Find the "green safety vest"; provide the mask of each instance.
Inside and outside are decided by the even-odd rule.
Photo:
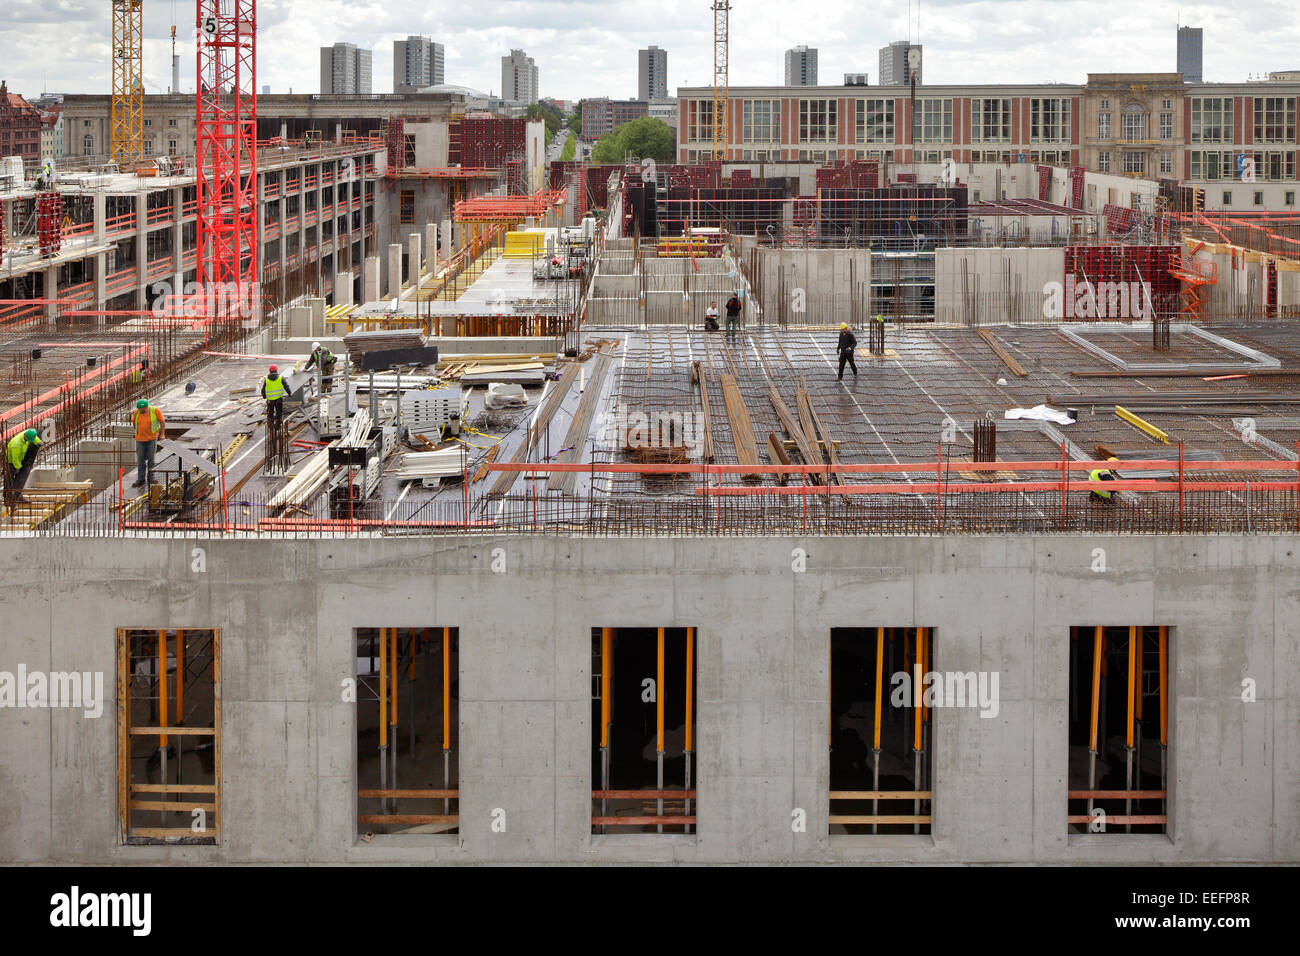
[[[25,430],[13,436],[9,441],[7,447],[7,458],[11,466],[16,470],[21,468],[30,446],[35,445],[40,445],[41,441],[39,437],[29,443],[26,438]]]
[[[132,372],[129,379],[131,383],[136,384],[140,383],[144,381],[145,374],[142,369],[137,369]]]
[[[1102,480],[1101,477],[1108,470],[1100,469],[1091,470],[1089,477],[1090,481],[1096,482]],[[1103,498],[1111,499],[1111,492],[1096,489],[1092,489],[1094,493]]]
[[[282,399],[286,394],[283,376],[277,376],[274,380],[268,376],[264,380],[263,386],[264,390],[264,398],[268,401],[272,401]]]

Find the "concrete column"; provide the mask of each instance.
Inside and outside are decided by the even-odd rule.
[[[452,245],[452,235],[453,237],[451,222],[450,218],[444,218],[442,222],[439,232],[443,246],[441,254],[442,259],[449,259],[456,251]]]
[[[380,261],[378,257],[373,256],[365,258],[362,282],[362,295],[365,303],[374,302],[380,298]]]
[[[437,247],[438,227],[436,223],[431,222],[426,224],[425,233],[425,244],[426,270],[432,274],[436,274],[439,269]]]
[[[147,193],[143,191],[135,193],[136,234],[137,282],[136,309],[145,309],[149,293],[146,281],[146,276],[148,267],[147,228]]]
[[[410,281],[413,288],[419,288],[421,269],[421,235],[417,232],[413,232],[408,235],[408,269]]]
[[[387,298],[396,298],[400,297],[402,286],[402,248],[400,243],[391,243],[388,248]]]
[[[106,227],[105,223],[106,217],[106,194],[96,189],[93,195],[93,219],[94,223],[93,238],[96,245],[105,241]],[[7,234],[13,235],[12,228]]]
[[[336,306],[345,306],[353,304],[353,275],[351,271],[336,271],[334,283],[334,297]]]
[[[105,302],[106,296],[106,278],[105,273],[107,266],[107,253],[96,253],[94,260],[95,264],[94,291],[95,309],[102,310],[106,308]]]
[[[178,275],[175,284],[175,292],[179,294],[183,292],[184,254],[183,245],[183,190],[180,186],[172,190],[173,225],[173,238],[174,272]],[[258,209],[263,208],[259,202]]]
[[[56,299],[58,295],[58,266],[51,264],[44,269],[43,297],[47,299]],[[44,309],[48,323],[52,327],[56,324],[59,306],[52,304],[47,304]]]

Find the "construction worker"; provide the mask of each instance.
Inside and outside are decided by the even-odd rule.
[[[854,351],[857,345],[856,339],[846,323],[841,323],[837,347],[839,359],[838,380],[842,380],[846,362],[851,367],[855,379],[858,374],[854,358]]]
[[[1113,481],[1118,479],[1113,470],[1098,469],[1094,469],[1089,476],[1090,481]],[[1113,503],[1112,493],[1108,491],[1103,491],[1095,489],[1090,492],[1090,499]],[[1107,461],[1119,461],[1114,457],[1110,457]]]
[[[718,319],[719,313],[717,307],[716,300],[709,303],[705,315],[705,327],[707,331],[719,331]]]
[[[36,430],[30,428],[12,435],[7,445],[5,459],[9,476],[9,488],[12,493],[22,490],[37,455],[41,441]]]
[[[283,418],[283,400],[287,392],[285,382],[278,372],[278,366],[271,365],[261,387],[261,395],[266,401],[268,429],[278,428],[282,424]]]
[[[143,359],[139,367],[131,372],[129,378],[130,384],[142,384],[148,375],[148,359]]]
[[[726,332],[729,336],[738,332],[742,307],[738,294],[733,294],[725,304],[726,314]]]
[[[322,373],[322,389],[328,389],[332,381],[332,375],[337,359],[331,351],[323,347],[319,341],[313,342],[311,354],[304,367],[305,371],[318,366]]]
[[[165,437],[165,422],[161,411],[151,406],[148,400],[142,398],[137,401],[133,419],[135,431],[137,458],[137,479],[132,486],[138,488],[144,485],[149,471],[153,466],[157,441]]]

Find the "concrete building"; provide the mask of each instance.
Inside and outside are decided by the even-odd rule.
[[[818,58],[818,49],[802,45],[786,50],[784,57],[784,86],[818,86],[817,64]]]
[[[275,94],[258,97],[258,135],[261,140],[281,137],[287,140],[341,142],[346,136],[378,134],[394,110],[404,115],[444,121],[451,113],[482,109],[510,113],[518,108],[502,110],[502,100],[462,87],[445,86],[401,94],[339,95]],[[193,95],[146,94],[143,107],[145,141],[152,154],[192,157],[196,148],[194,100]],[[98,94],[64,96],[66,136],[64,156],[95,157],[107,154],[110,134],[111,96]]]
[[[668,98],[667,69],[667,51],[653,45],[638,51],[638,86],[637,99],[646,101],[661,100]]]
[[[679,114],[678,104],[675,96],[658,101],[648,103],[647,115],[665,122],[676,133]]]
[[[202,322],[146,331],[136,316],[100,315],[74,329],[43,300],[128,301],[192,274],[193,178],[88,174],[59,184],[70,220],[66,253],[32,256],[30,233],[0,267],[0,298],[30,298],[37,313],[0,329],[6,418],[48,415],[57,436],[35,487],[89,486],[56,510],[10,509],[0,516],[0,775],[6,783],[0,859],[13,864],[972,864],[1300,864],[1296,771],[1300,764],[1300,557],[1289,395],[1235,384],[1188,416],[1186,382],[1206,369],[1300,375],[1300,259],[1214,240],[1210,225],[1188,222],[1169,248],[1130,244],[1128,262],[1218,271],[1203,319],[1171,321],[1163,350],[1127,322],[1067,322],[1043,309],[1048,287],[1074,281],[1070,258],[1115,259],[1078,220],[1105,221],[1062,203],[1072,170],[999,161],[961,166],[983,220],[1050,220],[1046,233],[998,231],[1002,245],[919,244],[942,323],[873,325],[863,297],[902,282],[897,248],[748,236],[685,259],[644,254],[647,180],[614,178],[566,236],[551,198],[513,197],[532,211],[496,241],[474,227],[500,215],[501,197],[479,195],[455,212],[415,205],[438,193],[452,139],[445,123],[399,117],[415,176],[392,175],[384,141],[264,150],[257,186],[260,256],[281,314],[226,348],[209,346]],[[166,516],[170,471],[139,494],[118,487],[133,450],[123,367],[144,348],[185,336],[189,347],[147,387],[176,433],[172,462],[218,452],[231,489]],[[288,474],[270,466],[254,388],[269,357],[295,365],[316,338],[347,359],[330,387],[287,413],[304,450]],[[440,348],[439,361],[394,378],[357,372],[344,331],[377,326]],[[399,430],[437,435],[432,402],[497,443],[460,442],[444,477],[415,476]],[[1116,375],[1143,381],[1144,425],[1174,433],[1215,482],[1183,481],[1184,460],[1114,413]],[[740,287],[749,362],[720,357],[700,319],[708,302]],[[859,351],[863,383],[837,381],[829,349],[842,317],[881,333]],[[550,238],[594,250],[589,276],[537,279],[535,253]],[[490,380],[526,360],[526,406],[491,410],[470,375]],[[1111,447],[1134,467],[1097,501],[1086,478]],[[782,95],[742,92],[750,125],[783,121]],[[812,164],[789,161],[758,170],[816,195]],[[947,164],[916,164],[911,196],[946,202],[959,187],[920,189]],[[402,226],[383,282],[374,245],[390,215]],[[358,280],[338,272],[342,249],[363,278],[360,310],[330,311]],[[1069,424],[1001,416],[1047,396]],[[767,467],[796,455],[819,485],[785,484]],[[0,195],[7,223],[29,219],[32,189]],[[1092,173],[1096,189],[1158,190],[1151,180]],[[372,497],[341,500],[360,463],[377,484]],[[831,486],[822,448],[854,467],[850,484]],[[315,495],[286,495],[316,461],[324,473]],[[669,200],[716,219],[732,213],[695,196]],[[350,423],[371,427],[364,449],[332,437]],[[453,283],[471,261],[475,277],[442,299],[418,294]],[[981,146],[1002,118],[980,95]],[[791,287],[808,291],[809,310],[779,314]],[[804,216],[835,216],[833,203],[798,202]],[[91,265],[89,294],[64,272]],[[729,472],[750,446],[754,475]],[[1027,104],[1041,135],[1052,110]],[[821,106],[793,115],[822,122]]]
[[[59,164],[58,192],[62,195],[66,239],[53,261],[9,242],[0,274],[0,298],[28,297],[38,288],[46,298],[60,298],[89,310],[149,310],[163,285],[178,292],[195,280],[196,181],[191,171],[152,177],[77,171],[71,162]],[[308,288],[333,296],[340,274],[348,287],[337,291],[355,301],[363,261],[375,253],[377,221],[387,226],[390,190],[384,190],[385,152],[381,146],[368,144],[260,151],[259,160],[259,272],[264,292],[271,301],[285,301]],[[0,194],[0,206],[9,211],[31,201],[30,185]]]
[[[731,87],[729,159],[741,162],[811,162],[874,158],[886,163],[994,162],[1081,166],[1097,173],[1174,180],[1206,188],[1207,208],[1242,207],[1278,210],[1295,208],[1297,185],[1296,160],[1300,149],[1296,119],[1300,82],[1185,85],[1180,74],[1090,74],[1084,85],[918,86],[914,116],[910,91],[878,90],[878,96],[856,87],[819,87],[816,96],[793,96],[786,87]],[[712,153],[712,87],[679,89],[679,158],[692,163]],[[1240,169],[1254,168],[1254,182],[1238,173]]]
[[[13,862],[90,864],[333,863],[450,865],[468,863],[946,863],[1131,864],[1296,863],[1300,831],[1293,808],[1300,606],[1294,592],[1294,536],[874,537],[820,537],[621,540],[503,536],[468,538],[201,542],[206,578],[190,582],[195,540],[79,540],[75,548],[37,539],[0,541],[0,561],[7,570],[0,612],[29,623],[2,638],[7,658],[45,669],[107,674],[103,715],[92,720],[80,709],[0,710],[0,762],[17,781],[0,838],[0,858]],[[829,747],[833,629],[882,623],[932,628],[935,671],[1000,672],[1000,709],[992,720],[970,705],[931,710],[933,833],[871,836],[828,823],[838,767]],[[220,831],[210,846],[126,839],[117,814],[116,626],[220,629]],[[592,824],[593,758],[593,622],[604,627],[696,628],[695,833],[603,834]],[[1071,740],[1072,627],[1136,622],[1169,626],[1168,831],[1158,834],[1076,833],[1065,823],[1074,747]],[[359,729],[376,704],[340,695],[340,677],[357,673],[357,630],[393,621],[459,625],[453,731],[459,831],[392,834],[359,821]],[[1258,683],[1258,703],[1240,703],[1243,674]],[[790,575],[791,554],[801,548],[810,556],[807,573]],[[441,758],[429,774],[399,780],[400,787],[441,779]],[[1099,547],[1115,573],[1089,571]],[[504,555],[508,574],[487,570]],[[630,655],[635,632],[619,630]]]
[[[320,91],[322,95],[369,95],[372,91],[372,50],[359,48],[354,44],[342,42],[320,49]]]
[[[910,86],[914,73],[918,86],[922,81],[922,46],[902,40],[893,42],[879,51],[878,83],[883,86]]]
[[[41,152],[42,160],[59,160],[63,157],[65,148],[65,129],[62,104],[55,104],[42,109]]]
[[[1179,26],[1177,32],[1177,72],[1181,74],[1185,83],[1198,84],[1203,82],[1203,28],[1183,27]]]
[[[18,156],[27,164],[35,164],[41,159],[41,141],[42,119],[41,111],[26,101],[21,95],[9,92],[5,81],[0,80],[0,157]]]
[[[584,99],[582,111],[582,129],[581,138],[589,142],[593,142],[627,122],[649,115],[650,104],[643,100],[613,100],[607,97]]]
[[[520,50],[511,50],[510,55],[502,57],[502,95],[505,100],[526,104],[532,104],[538,102],[538,71],[533,59]]]
[[[410,93],[419,91],[431,86],[445,85],[445,52],[444,45],[422,36],[409,36],[404,40],[393,41],[393,93]]]

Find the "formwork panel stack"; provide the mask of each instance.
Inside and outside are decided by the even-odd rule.
[[[56,255],[61,247],[62,196],[57,191],[48,191],[37,194],[38,232],[41,256],[46,257]]]

